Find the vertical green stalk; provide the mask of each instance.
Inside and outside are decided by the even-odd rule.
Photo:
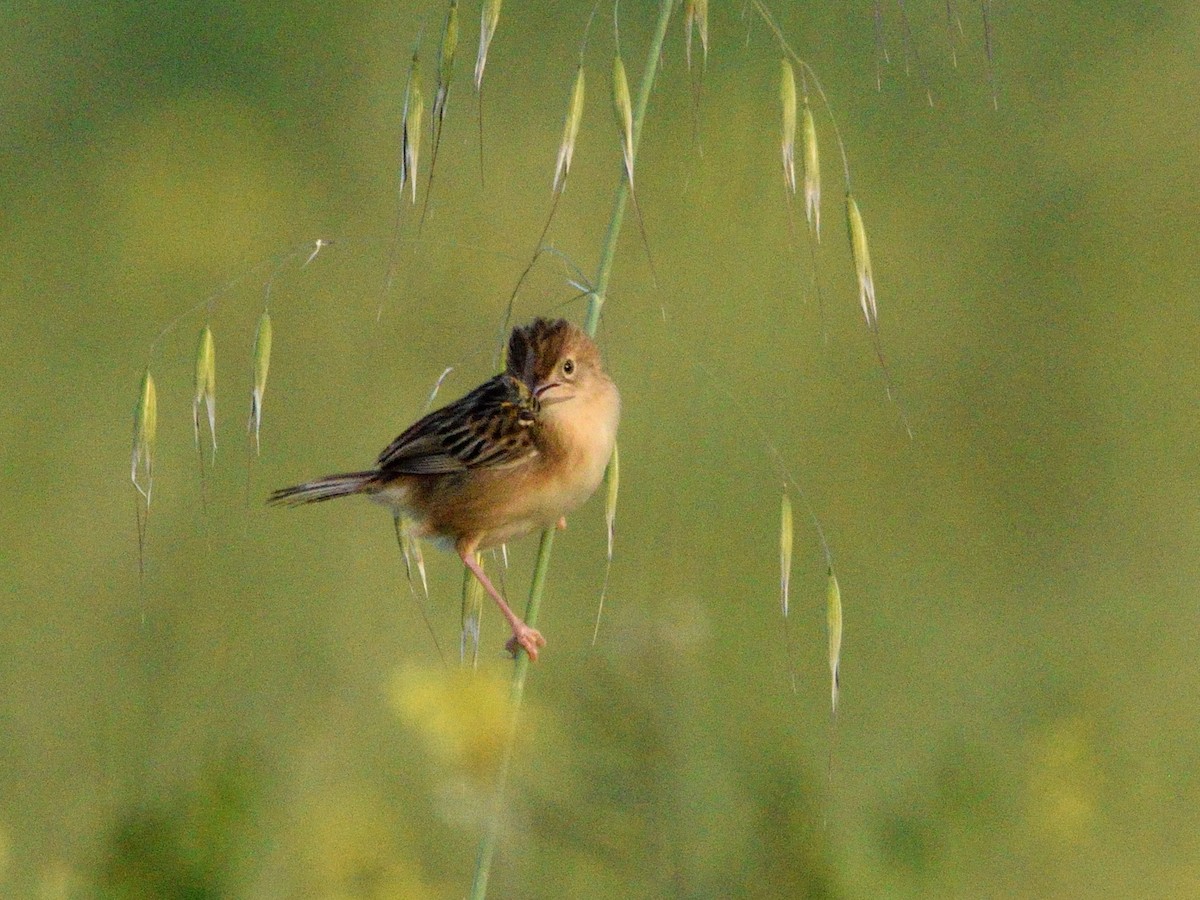
[[[486,894],[491,864],[500,827],[509,771],[514,752],[518,721],[529,664],[527,653],[517,650],[510,692],[511,715],[508,734],[495,788],[493,807],[485,833],[480,842],[470,900],[483,900]],[[614,198],[610,221],[601,250],[600,262],[586,313],[584,330],[594,338],[604,302],[629,195],[627,175],[622,162],[621,176]],[[675,0],[660,0],[658,20],[648,51],[641,81],[633,112],[633,148],[636,155],[644,119]],[[550,562],[554,531],[552,527],[543,532],[525,614],[525,623],[535,628]]]
[[[484,900],[497,838],[503,816],[504,795],[516,743],[518,720],[522,703],[525,682],[530,661],[527,653],[517,650],[509,698],[510,716],[508,730],[497,778],[492,810],[488,818],[487,830],[480,843],[473,882],[469,897],[473,900]],[[525,618],[527,623],[532,624],[536,619],[549,567],[550,554],[555,531],[551,528],[543,531]]]
[[[622,174],[615,194],[609,226],[602,247],[597,274],[589,300],[584,326],[585,332],[594,337],[598,326],[601,310],[605,301],[617,244],[629,195],[628,175],[622,166]],[[656,75],[662,47],[673,6],[671,0],[661,0],[658,21],[647,58],[633,112],[632,142],[634,157],[637,152],[646,111]]]

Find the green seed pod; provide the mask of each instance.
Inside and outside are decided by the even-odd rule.
[[[843,624],[840,588],[835,574],[830,569],[827,586],[827,619],[829,664],[831,680],[831,697],[832,711],[836,714],[839,692],[839,674]]]
[[[693,33],[698,34],[702,49],[702,63],[706,65],[708,49],[708,0],[687,0],[685,11],[685,31],[686,37],[685,52],[688,68],[691,69],[692,61],[692,43]]]
[[[786,490],[782,493],[781,502],[780,533],[780,585],[782,614],[786,619],[789,613],[789,598],[794,544],[792,503]]]
[[[619,457],[618,446],[614,444],[612,455],[608,465],[606,477],[606,490],[605,517],[607,540],[607,559],[610,563],[613,557],[615,525],[619,487]]]
[[[582,119],[585,97],[585,71],[582,63],[578,68],[572,91],[556,165],[553,187],[553,192],[558,193],[565,185],[565,179],[569,172]]]
[[[481,13],[480,39],[476,64],[474,74],[474,81],[476,92],[480,90],[490,44],[497,29],[502,5],[501,0],[485,0],[482,6]]]
[[[453,73],[453,67],[458,41],[458,0],[450,0],[449,7],[438,58],[438,73],[436,93],[433,110],[433,119],[439,121],[444,117],[446,97]]]
[[[406,182],[411,183],[411,202],[416,203],[418,166],[424,109],[423,96],[418,77],[415,72],[409,88],[405,117],[402,130],[403,140],[403,160],[401,180],[402,190]]]
[[[847,193],[847,218],[851,248],[859,289],[860,305],[867,325],[870,330],[875,331],[878,326],[877,310],[871,263],[865,228],[857,203],[851,194]]]
[[[634,161],[632,107],[628,81],[624,64],[621,58],[618,54],[614,57],[612,85],[614,111],[621,141],[622,155],[628,180],[632,189],[634,181]]]
[[[259,451],[259,436],[261,424],[263,399],[269,371],[272,342],[272,322],[268,311],[264,310],[258,322],[253,349],[253,382],[251,412],[248,428],[254,435],[256,453]]]
[[[792,65],[787,59],[782,59],[781,64],[780,94],[782,113],[781,142],[782,165],[787,189],[794,195],[796,191],[795,156],[795,148],[797,113],[797,95],[794,71]]]
[[[131,461],[131,481],[149,504],[151,498],[153,475],[153,464],[157,433],[157,398],[155,382],[148,367],[144,373],[134,411],[133,438]]]
[[[814,116],[805,97],[802,112],[802,146],[804,170],[804,189],[806,216],[810,225],[819,242],[820,234],[820,201],[821,193],[819,157]]]
[[[215,383],[216,379],[214,338],[210,327],[206,324],[200,333],[196,352],[194,382],[193,411],[194,439],[198,450],[200,437],[201,405],[206,406],[214,457],[216,449],[215,422]]]

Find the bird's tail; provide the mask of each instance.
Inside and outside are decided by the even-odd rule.
[[[363,492],[378,474],[374,470],[353,473],[337,474],[323,477],[298,485],[277,490],[270,495],[267,502],[273,505],[298,505],[322,501]]]

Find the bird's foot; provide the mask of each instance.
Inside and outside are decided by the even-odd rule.
[[[546,642],[540,632],[526,625],[522,621],[513,625],[513,636],[506,644],[506,649],[515,656],[519,648],[525,650],[531,661],[537,661],[539,649],[545,646]]]

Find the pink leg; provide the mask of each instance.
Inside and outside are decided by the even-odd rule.
[[[515,655],[518,647],[524,649],[532,661],[537,661],[538,650],[546,644],[545,640],[538,631],[526,625],[510,608],[500,593],[493,585],[475,559],[473,551],[460,551],[460,557],[465,565],[475,576],[487,592],[497,604],[501,612],[510,624],[513,636],[506,644],[506,648]]]

